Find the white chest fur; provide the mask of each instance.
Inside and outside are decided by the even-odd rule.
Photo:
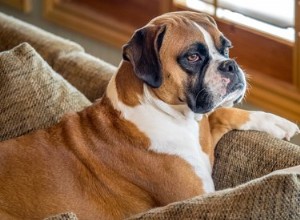
[[[144,90],[144,96],[141,100],[141,105],[134,107],[127,106],[118,99],[114,79],[112,79],[108,87],[107,94],[116,109],[122,112],[124,118],[132,122],[144,133],[150,138],[151,142],[150,150],[160,153],[162,153],[179,156],[189,163],[195,170],[196,174],[201,178],[205,192],[214,192],[214,185],[211,176],[211,171],[212,169],[209,160],[208,155],[203,152],[199,143],[199,127],[198,123],[195,119],[195,114],[186,107],[184,106],[179,107],[171,106],[152,96],[145,85]]]

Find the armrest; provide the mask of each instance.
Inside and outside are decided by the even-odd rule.
[[[261,177],[275,170],[281,169],[292,166],[300,165],[300,147],[285,141],[274,138],[266,133],[254,131],[232,131],[225,135],[218,143],[215,152],[215,156],[216,158],[213,171],[213,177],[217,190],[233,187],[259,177]]]
[[[265,175],[275,170],[300,164],[300,147],[281,140],[276,139],[262,132],[246,131],[232,131],[224,136],[219,142],[216,148],[216,159],[213,174],[217,190],[216,192],[195,197],[191,199],[170,204],[164,207],[156,208],[129,218],[130,220],[181,219],[293,219],[295,220],[300,218],[299,194],[300,190],[300,173],[292,172],[282,172]]]

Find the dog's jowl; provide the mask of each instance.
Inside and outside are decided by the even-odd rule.
[[[123,59],[116,74],[112,78],[103,97],[81,112],[68,114],[58,124],[53,127],[0,143],[0,219],[42,219],[51,215],[72,210],[81,219],[119,219],[160,206],[214,191],[214,184],[211,175],[214,158],[214,147],[223,135],[233,129],[266,131],[278,138],[290,139],[299,129],[296,125],[280,117],[262,112],[250,112],[233,108],[233,104],[240,102],[245,94],[247,84],[244,73],[236,61],[230,58],[230,49],[233,45],[218,29],[214,20],[206,14],[190,12],[174,12],[157,17],[140,29],[136,30],[129,42],[123,47]]]

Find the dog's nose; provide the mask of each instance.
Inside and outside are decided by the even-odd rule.
[[[218,70],[224,73],[237,73],[239,70],[237,63],[234,60],[230,59],[228,60],[224,60],[226,61],[221,62],[218,68]]]

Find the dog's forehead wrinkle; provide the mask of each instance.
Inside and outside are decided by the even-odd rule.
[[[196,26],[200,31],[202,33],[204,37],[205,42],[207,45],[209,52],[210,56],[211,54],[212,59],[223,59],[223,57],[216,48],[214,41],[212,37],[208,31],[207,31],[201,26],[196,23],[195,24]]]
[[[178,15],[174,15],[173,13],[173,16],[169,16],[163,15],[153,19],[150,23],[159,24],[169,24],[174,25],[172,24],[179,25],[186,25],[192,22],[191,21],[191,20],[185,16],[177,14]]]

